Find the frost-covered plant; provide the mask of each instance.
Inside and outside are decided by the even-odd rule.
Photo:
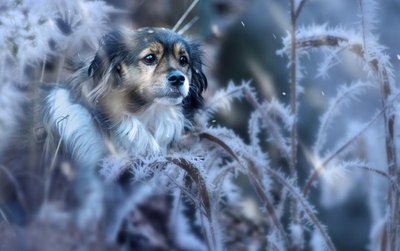
[[[1,50],[2,56],[14,63],[22,71],[24,66],[39,62],[43,62],[46,56],[59,53],[70,48],[79,49],[85,42],[94,48],[98,45],[98,40],[108,29],[106,22],[109,15],[114,9],[101,1],[54,1],[44,0],[38,1],[25,0],[21,1],[8,1],[1,4],[2,14],[0,18]]]
[[[388,194],[388,205],[386,213],[381,211],[378,217],[375,213],[371,236],[371,250],[397,250],[399,246],[399,232],[398,227],[400,219],[397,187],[399,182],[399,176],[394,133],[396,126],[396,115],[395,110],[397,106],[398,88],[395,84],[393,70],[387,54],[384,47],[380,45],[374,29],[377,20],[375,15],[377,3],[373,0],[359,0],[360,14],[360,26],[356,32],[342,27],[330,28],[326,25],[319,26],[315,25],[298,29],[296,26],[296,22],[306,1],[291,1],[291,7],[292,29],[290,35],[283,39],[284,47],[279,53],[289,55],[290,61],[292,92],[296,89],[299,59],[301,55],[307,54],[308,50],[320,48],[325,50],[325,58],[318,71],[320,76],[326,76],[329,69],[336,64],[340,63],[340,54],[344,51],[349,51],[357,57],[367,77],[346,87],[338,87],[337,96],[331,101],[328,109],[321,119],[320,128],[316,138],[313,150],[307,153],[308,158],[315,168],[304,186],[303,193],[307,196],[313,182],[320,175],[322,184],[333,177],[358,167],[371,173],[371,179],[375,180],[377,176],[384,176],[389,185]],[[334,144],[324,147],[327,142],[327,134],[335,116],[339,114],[345,104],[363,94],[362,90],[373,87],[378,88],[381,99],[382,106],[370,121],[352,131],[351,135],[345,137]],[[365,159],[345,160],[350,156],[359,156],[360,149],[351,147],[359,142],[365,135],[374,130],[374,125],[382,122],[385,138],[384,142],[377,140],[374,149],[366,148],[365,155],[380,148],[384,150],[386,159],[379,163],[378,169],[374,168],[377,164]],[[374,200],[370,197],[370,206],[375,209],[378,202],[382,204],[382,200]],[[292,93],[292,103],[296,104],[296,96]],[[385,189],[381,186],[369,191],[376,194],[373,190]],[[315,240],[320,239],[313,236],[313,246],[316,247]],[[386,227],[380,227],[378,232],[376,225],[382,226],[382,221]],[[376,208],[373,212],[377,212]]]
[[[116,10],[101,1],[83,1],[79,0],[73,1],[63,0],[59,1],[43,0],[36,1],[32,0],[11,0],[0,3],[1,14],[0,19],[0,101],[1,105],[0,126],[0,142],[7,142],[6,135],[13,135],[16,128],[16,123],[18,116],[22,116],[22,109],[28,98],[26,90],[39,82],[43,82],[45,64],[51,56],[71,56],[78,51],[82,50],[87,45],[96,48],[98,41],[108,30],[106,23],[110,13]],[[27,73],[27,68],[40,68],[42,65],[42,70],[38,72],[40,78]],[[56,76],[52,81],[58,81],[60,76]],[[62,59],[59,69],[64,68]]]
[[[71,212],[65,199],[45,197],[43,204],[30,225],[23,232],[33,246],[51,246],[51,238],[39,243],[37,232],[48,232],[48,225],[55,226],[53,240],[65,240],[59,248],[69,250],[76,237],[62,236],[65,231],[76,232],[86,237],[80,244],[93,251],[110,247],[116,250],[233,250],[304,250],[309,246],[314,250],[336,250],[326,228],[318,218],[317,211],[307,198],[313,185],[319,177],[326,206],[345,199],[348,190],[335,191],[338,180],[346,184],[340,187],[350,189],[357,170],[366,172],[377,189],[368,189],[368,198],[373,220],[370,250],[397,250],[399,246],[399,174],[394,132],[398,125],[395,120],[398,94],[388,56],[373,32],[375,0],[360,0],[360,31],[351,31],[344,28],[330,28],[326,25],[297,28],[297,21],[307,0],[290,0],[291,31],[283,40],[283,47],[278,53],[289,57],[290,81],[290,104],[285,104],[274,98],[261,102],[249,81],[238,85],[230,84],[207,99],[204,108],[196,115],[192,130],[165,155],[143,156],[112,154],[101,162],[99,172],[102,182],[90,176],[84,181],[77,181],[67,162],[61,164],[60,172],[69,178],[67,186],[80,191],[85,204]],[[5,141],[17,118],[10,119],[11,113],[21,109],[17,100],[23,100],[23,95],[5,73],[13,67],[19,74],[18,84],[28,84],[28,77],[24,76],[24,67],[44,63],[48,56],[68,55],[84,45],[96,46],[97,40],[108,29],[105,21],[112,8],[100,1],[34,1],[24,0],[0,4],[5,13],[0,18],[0,49],[2,57],[0,76],[2,80],[0,102],[7,109],[0,116],[0,139]],[[340,55],[344,50],[354,53],[366,74],[366,78],[336,88],[337,93],[320,119],[320,127],[316,133],[314,146],[310,149],[304,146],[305,156],[314,168],[304,184],[299,180],[298,147],[299,95],[304,91],[300,84],[302,75],[300,60],[311,49],[324,49],[324,58],[317,75],[328,78],[328,71],[335,65],[340,63]],[[330,138],[333,123],[339,120],[344,108],[364,95],[366,91],[380,89],[382,105],[368,121],[349,128],[349,132],[333,142]],[[248,119],[248,139],[247,143],[232,130],[209,123],[220,109],[228,109],[233,99],[248,103],[254,108]],[[8,239],[2,241],[1,236],[11,236],[9,229],[0,224],[0,250],[8,248],[21,248]],[[4,167],[0,168],[14,186],[21,201],[25,199],[17,180]],[[285,168],[281,170],[271,159],[272,154],[266,150],[265,143],[278,153]],[[58,185],[52,183],[53,171],[51,166],[42,180],[45,190]],[[383,209],[382,188],[388,186],[388,207]],[[178,30],[188,12],[199,1],[195,0],[173,30]],[[251,187],[260,200],[245,195],[245,187]],[[378,135],[384,127],[384,141]],[[190,26],[190,22],[181,29],[181,33]],[[0,216],[6,218],[0,206]],[[327,196],[336,195],[337,201]],[[38,82],[43,81],[43,72]],[[5,117],[9,124],[2,123]],[[382,152],[387,158],[382,160]],[[256,210],[250,206],[256,204]]]

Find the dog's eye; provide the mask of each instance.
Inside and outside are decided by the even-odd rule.
[[[153,54],[150,54],[146,55],[143,59],[144,63],[148,65],[154,64],[156,61],[156,56]]]
[[[188,58],[186,56],[182,56],[179,58],[179,62],[182,67],[187,65],[188,63]]]

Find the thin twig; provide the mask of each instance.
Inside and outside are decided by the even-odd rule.
[[[243,167],[243,165],[240,160],[235,153],[227,144],[217,137],[208,133],[203,132],[199,134],[200,139],[201,138],[203,138],[218,144],[219,145],[226,151]]]
[[[345,90],[341,95],[336,98],[335,99],[333,104],[329,107],[324,116],[320,126],[319,129],[318,133],[319,137],[317,135],[316,143],[315,141],[314,153],[319,154],[320,151],[325,144],[326,140],[326,135],[324,138],[325,133],[324,132],[328,130],[328,123],[330,119],[334,116],[334,111],[339,105],[346,97],[351,96],[348,94],[354,91],[361,87],[363,88],[366,87],[372,87],[372,85],[370,84],[356,84]]]
[[[234,171],[235,168],[233,166],[230,166],[223,168],[218,175],[214,178],[212,183],[214,184],[217,189],[215,190],[219,190],[220,186],[221,187],[224,180],[230,173]]]
[[[182,192],[186,192],[185,193],[187,192],[181,189],[178,189],[177,191],[178,195],[174,195],[174,199],[172,207],[171,217],[172,221],[170,222],[178,222],[178,216],[180,211],[182,195]],[[179,187],[176,180],[169,176],[167,176],[167,177]]]
[[[295,197],[297,202],[300,203],[303,209],[305,214],[307,215],[310,220],[318,230],[323,238],[328,248],[333,251],[336,250],[336,249],[331,239],[324,228],[320,223],[310,207],[305,201],[307,201],[305,197],[301,196],[301,193],[296,192],[295,186],[294,186],[287,182],[287,180],[283,177],[276,171],[270,168],[267,168],[267,172],[277,181],[287,189],[293,197]]]
[[[264,123],[268,130],[271,134],[272,138],[276,141],[277,145],[277,147],[281,152],[283,156],[289,164],[290,160],[290,154],[288,150],[286,148],[286,144],[285,139],[282,135],[279,130],[279,128],[270,118],[266,112],[261,106],[254,95],[246,88],[244,88],[243,93],[244,91],[244,96],[249,103],[257,110],[258,110],[262,117]]]
[[[200,17],[196,16],[191,20],[190,20],[186,25],[181,28],[183,29],[180,29],[177,33],[181,35],[183,34],[191,28],[199,19],[199,18]]]
[[[307,180],[304,186],[303,191],[304,196],[308,197],[307,196],[312,185],[315,180],[318,176],[319,174],[324,168],[327,164],[334,159],[341,153],[356,140],[368,129],[378,120],[378,118],[384,114],[386,109],[393,103],[394,103],[396,99],[400,97],[400,93],[398,93],[398,94],[394,96],[390,103],[388,104],[373,117],[358,133],[353,136],[334,151],[331,155],[326,158],[325,159],[320,166],[316,167],[312,173]]]
[[[363,0],[358,0],[361,14],[361,25],[362,29],[363,43],[363,47],[364,49],[368,48],[366,46],[366,36],[365,32],[366,34],[365,27],[365,18],[364,11]]]
[[[371,172],[379,175],[387,179],[395,188],[398,193],[400,192],[400,185],[396,183],[396,182],[388,173],[381,170],[364,165],[353,165],[354,167],[359,168],[365,171]]]
[[[178,21],[172,29],[173,31],[177,31],[177,30],[179,27],[183,22],[187,16],[196,5],[199,1],[200,0],[194,0],[187,10],[185,12]]]
[[[294,118],[294,121],[292,125],[290,134],[291,140],[291,157],[289,163],[289,171],[290,177],[294,179],[295,185],[297,184],[297,172],[296,174],[297,158],[298,137],[297,128],[297,66],[297,49],[296,45],[297,13],[295,4],[295,0],[290,0],[290,6],[291,28],[291,42],[290,65],[290,104],[291,114]],[[292,219],[294,224],[298,224],[299,220],[297,210],[297,202],[294,197],[291,201],[291,213]],[[298,246],[294,248],[299,249]]]
[[[211,100],[215,102],[207,102],[202,109],[203,112],[210,113],[214,113],[213,107],[214,107],[219,103],[222,101],[219,99],[215,100]],[[236,89],[232,90],[225,95],[224,97],[227,98],[233,96],[234,96],[239,93],[243,93],[243,92],[245,88],[246,90],[247,86],[240,86]]]
[[[295,16],[296,20],[297,20],[306,2],[306,0],[301,0],[301,1],[296,11]]]
[[[297,62],[296,33],[296,29],[295,6],[294,0],[290,0],[291,4],[291,43],[290,66],[290,105],[291,113],[296,120],[297,108],[297,95],[296,91],[297,79]],[[291,131],[291,159],[289,167],[290,167],[290,174],[293,178],[295,175],[295,169],[297,162],[297,125],[296,121],[292,124]]]
[[[178,191],[180,191],[179,198],[181,197],[182,191],[186,196],[186,197],[190,199],[193,203],[194,204],[196,209],[199,209],[201,213],[206,215],[207,213],[206,211],[196,196],[197,195],[192,194],[187,188],[179,184],[178,183],[175,178],[170,176],[171,175],[166,174],[167,178],[174,184],[177,189],[178,187]],[[172,213],[174,214],[171,213],[171,215],[175,215],[173,219],[177,220],[177,212]],[[172,221],[175,222],[177,221]]]
[[[248,160],[249,166],[248,164],[248,169],[249,179],[256,191],[260,199],[263,203],[275,226],[277,226],[280,233],[281,238],[284,243],[286,248],[290,247],[289,246],[289,241],[282,225],[278,218],[272,203],[268,197],[267,193],[264,189],[262,184],[259,178],[261,176],[260,175],[257,169],[252,161]]]
[[[0,215],[4,222],[5,221],[8,225],[9,221],[7,217],[3,211],[1,207],[0,208]]]
[[[215,238],[215,230],[213,226],[213,219],[212,215],[211,202],[205,180],[204,179],[197,168],[191,163],[185,159],[181,158],[177,158],[167,157],[166,159],[170,162],[181,168],[186,171],[186,172],[196,184],[198,188],[200,198],[202,203],[201,204],[205,210],[206,216],[210,224],[211,236],[212,240],[208,240],[208,243],[212,243],[212,247],[217,247],[217,242]],[[204,236],[208,239],[208,235]]]

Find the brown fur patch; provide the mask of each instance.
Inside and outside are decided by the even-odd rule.
[[[164,47],[161,43],[157,42],[153,42],[149,44],[147,48],[142,51],[139,55],[139,58],[143,58],[147,55],[150,54],[154,54],[156,55],[158,60],[161,58],[164,53]]]
[[[174,48],[173,53],[174,51],[174,55],[179,61],[179,57],[184,55],[188,57],[188,53],[187,53],[185,48],[184,45],[178,42],[174,44]]]

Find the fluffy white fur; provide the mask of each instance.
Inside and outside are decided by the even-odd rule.
[[[168,145],[179,139],[183,132],[185,119],[180,106],[175,105],[164,102],[160,102],[158,103],[154,103],[141,114],[137,116],[126,114],[123,120],[118,124],[113,132],[115,137],[113,137],[117,144],[121,145],[125,149],[135,154],[149,154],[166,153]]]
[[[104,155],[106,153],[105,140],[91,113],[83,105],[72,102],[70,91],[62,88],[58,88],[51,91],[47,97],[45,104],[47,108],[45,114],[45,121],[60,137],[63,144],[67,149],[76,163],[81,166],[95,166]],[[120,151],[136,154],[153,154],[166,153],[169,145],[180,138],[184,130],[185,120],[181,106],[162,102],[156,102],[149,106],[141,115],[125,114],[124,118],[110,129],[111,140]]]
[[[186,76],[184,83],[179,89],[179,91],[180,91],[182,95],[186,97],[188,95],[189,91],[189,82]]]
[[[60,139],[76,163],[81,166],[95,166],[100,158],[104,155],[105,151],[104,142],[100,133],[97,128],[92,116],[84,106],[72,102],[69,90],[61,88],[58,88],[51,91],[47,97],[45,103],[47,110],[45,113],[45,120],[60,137]]]

